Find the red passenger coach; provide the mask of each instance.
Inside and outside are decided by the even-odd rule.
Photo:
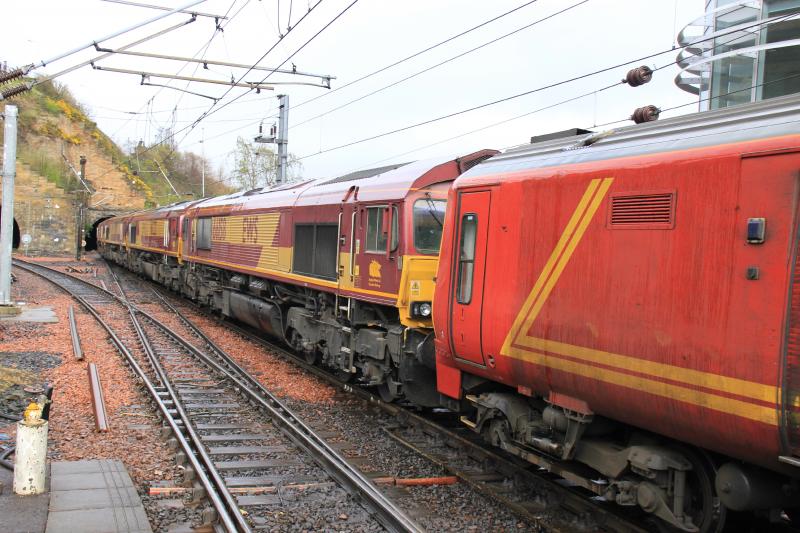
[[[715,504],[714,487],[727,509],[746,510],[796,505],[800,455],[800,341],[800,270],[798,266],[798,211],[800,188],[800,99],[791,96],[742,107],[686,116],[589,136],[558,139],[514,149],[462,174],[451,189],[437,281],[434,312],[438,391],[455,400],[465,399],[473,408],[464,422],[507,450],[555,471],[620,504],[638,505],[682,530],[713,531],[724,519],[725,509]],[[582,474],[576,463],[591,466],[593,474]]]

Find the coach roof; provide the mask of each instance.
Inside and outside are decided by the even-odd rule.
[[[706,147],[787,135],[800,135],[800,95],[791,95],[749,104],[685,115],[598,133],[556,139],[515,147],[468,171],[457,180],[456,187],[467,186],[484,182],[489,176],[493,182],[499,177],[525,170],[561,166]]]
[[[338,178],[328,179],[309,180],[268,189],[258,189],[207,199],[191,206],[188,211],[192,213],[209,209],[228,209],[232,211],[286,207],[340,204],[351,191],[358,201],[392,201],[404,199],[410,192],[438,183],[451,180],[458,174],[461,165],[493,155],[496,151],[482,150],[459,157],[442,157],[403,164],[356,172]]]

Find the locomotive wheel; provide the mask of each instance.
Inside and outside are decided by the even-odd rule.
[[[350,382],[354,374],[340,369],[335,370],[335,375],[336,379],[344,383]]]
[[[721,503],[715,492],[714,484],[716,473],[716,466],[708,455],[703,451],[681,447],[677,450],[692,463],[692,470],[687,473],[686,488],[686,496],[684,502],[684,512],[691,517],[693,522],[699,529],[699,533],[719,533],[724,529],[727,516],[727,510]]]
[[[396,398],[389,389],[389,387],[386,383],[382,383],[377,386],[377,390],[381,399],[386,403],[390,403]]]
[[[506,441],[510,432],[508,421],[503,417],[499,417],[491,420],[487,426],[484,426],[483,435],[485,440],[493,446],[500,447],[502,443]]]

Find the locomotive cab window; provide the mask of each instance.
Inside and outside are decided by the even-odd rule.
[[[212,217],[207,217],[197,219],[196,248],[198,249],[207,250],[211,250],[212,222]]]
[[[133,244],[137,243],[136,242],[137,232],[137,227],[134,223],[129,226],[129,242]]]
[[[384,215],[388,210],[388,206],[367,207],[367,221],[366,244],[365,248],[366,252],[377,253],[385,253],[387,249],[387,240],[389,233],[384,226],[386,223]],[[399,219],[397,207],[392,207],[391,226],[391,251],[396,250],[399,242]]]
[[[469,304],[472,296],[472,291],[474,271],[475,249],[477,230],[477,215],[473,213],[463,215],[461,226],[461,237],[458,268],[457,301],[460,304]]]
[[[446,207],[446,200],[436,199],[426,197],[415,202],[413,208],[414,236],[414,245],[418,253],[429,255],[435,255],[439,253]]]

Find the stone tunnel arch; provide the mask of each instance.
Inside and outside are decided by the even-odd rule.
[[[99,224],[104,221],[112,218],[111,214],[106,216],[102,216],[99,218],[92,224],[91,229],[86,235],[85,240],[85,251],[91,251],[97,249],[97,233]]]
[[[19,225],[14,217],[13,222],[12,247],[15,249],[19,247],[21,238]],[[2,220],[2,214],[0,211],[0,220]]]

